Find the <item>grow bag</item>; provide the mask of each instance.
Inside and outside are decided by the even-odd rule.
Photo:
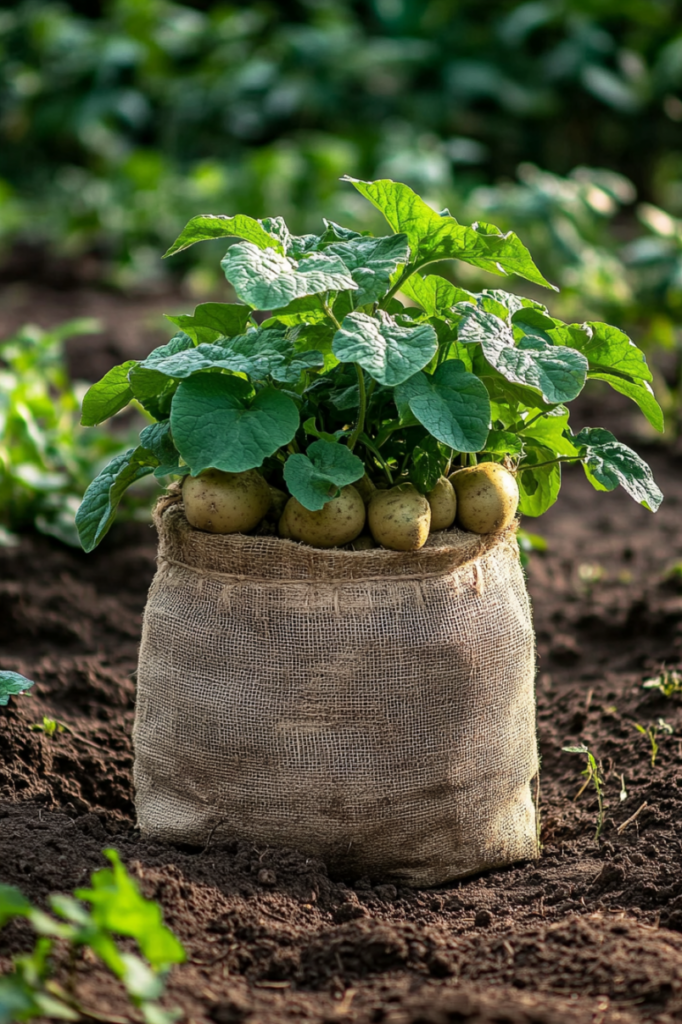
[[[434,535],[420,552],[319,550],[275,537],[205,534],[189,526],[180,501],[165,499],[155,515],[160,541],[158,569],[150,590],[143,626],[134,735],[136,803],[141,831],[150,837],[196,844],[227,837],[264,845],[293,847],[320,858],[335,872],[426,887],[539,854],[532,786],[538,770],[534,693],[534,635],[514,531],[486,538],[454,530]]]

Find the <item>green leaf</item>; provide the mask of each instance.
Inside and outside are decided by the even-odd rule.
[[[19,916],[24,917],[28,916],[32,909],[32,903],[22,894],[20,890],[12,886],[0,884],[0,928],[4,927],[12,919]],[[32,685],[29,681],[15,673],[3,672],[0,675],[0,688],[2,684],[2,678],[6,676],[14,676]],[[20,692],[19,690],[7,690],[6,694]],[[2,704],[7,701],[0,701]]]
[[[575,324],[569,326],[572,340],[572,346],[582,352],[588,360],[590,370],[601,373],[610,371],[637,380],[652,381],[652,375],[644,354],[631,340],[628,336],[618,329],[607,324],[596,322],[589,322],[583,325]]]
[[[479,343],[487,361],[510,382],[537,388],[546,402],[553,404],[569,401],[577,397],[585,383],[588,366],[587,360],[579,351],[563,346],[553,346],[539,339],[524,337],[516,346],[512,328],[498,317],[481,309],[473,307],[464,311],[458,330],[459,341],[466,344]]]
[[[285,307],[296,298],[345,289],[355,289],[356,285],[344,263],[338,257],[315,254],[298,262],[271,249],[263,250],[249,243],[238,243],[230,248],[221,263],[226,279],[231,283],[240,299],[256,309],[271,310]]]
[[[521,453],[523,447],[521,438],[517,434],[507,431],[491,430],[488,435],[485,445],[485,452],[497,455],[517,455]]]
[[[271,317],[260,326],[267,327],[277,323],[289,326],[295,326],[305,324],[316,324],[325,322],[327,315],[322,307],[318,294],[295,299],[282,309],[273,310]]]
[[[182,945],[171,931],[164,925],[162,911],[158,904],[143,897],[135,881],[127,872],[115,850],[107,848],[104,852],[113,867],[99,870],[91,876],[91,889],[79,889],[75,891],[76,897],[90,904],[92,917],[96,924],[108,931],[135,939],[144,956],[155,970],[163,971],[173,964],[185,962],[185,954]]]
[[[378,319],[362,313],[350,313],[344,320],[333,341],[333,352],[341,362],[356,362],[381,384],[394,386],[401,383],[428,364],[437,350],[437,337],[432,325],[424,324],[413,327],[401,326],[388,314],[379,309]]]
[[[440,366],[432,376],[420,372],[396,388],[396,401],[398,405],[407,404],[415,417],[435,438],[456,451],[463,452],[476,452],[484,449],[490,424],[490,404],[486,388],[475,375],[467,372],[460,360],[450,360]]]
[[[568,427],[569,412],[563,405],[559,405],[520,431],[521,440],[531,439],[551,450],[554,455],[567,456],[577,455],[578,451],[573,442],[572,436]],[[528,418],[532,419],[536,414],[534,409]]]
[[[0,706],[7,706],[10,696],[24,692],[34,685],[32,681],[20,674],[9,670],[0,670]],[[2,888],[0,885],[0,915],[2,912]],[[0,928],[2,924],[0,920]]]
[[[252,387],[242,379],[222,374],[200,374],[181,382],[173,399],[170,422],[176,447],[194,475],[209,467],[231,472],[240,472],[260,466],[264,459],[292,440],[299,425],[298,409],[292,399],[273,388],[265,388],[252,397]]]
[[[125,490],[136,481],[153,472],[158,460],[146,449],[140,446],[115,457],[100,473],[88,487],[76,515],[76,524],[83,549],[87,552],[91,551],[99,544],[110,528],[114,520],[118,504]]]
[[[129,360],[108,371],[100,381],[92,385],[86,393],[83,400],[82,407],[81,424],[85,426],[95,426],[114,415],[125,407],[133,399],[133,392],[128,379],[129,371],[138,364],[136,360]]]
[[[347,432],[342,429],[333,433],[317,430],[315,417],[310,417],[301,425],[306,435],[313,436],[331,443],[335,443]]]
[[[160,478],[169,475],[177,475],[186,471],[179,465],[179,454],[173,443],[169,420],[152,424],[143,429],[140,435],[140,440],[143,447],[152,453],[159,463],[158,467],[154,469],[154,476]]]
[[[449,448],[445,450],[434,437],[425,437],[413,450],[409,471],[409,479],[422,494],[428,494],[435,486],[449,460]]]
[[[354,296],[355,305],[360,306],[374,302],[382,297],[389,289],[391,276],[399,264],[407,263],[410,253],[407,238],[403,233],[391,236],[378,238],[368,237],[361,237],[348,241],[333,243],[324,250],[326,255],[332,254],[341,258],[348,269],[358,289]]]
[[[505,275],[513,273],[546,287],[553,288],[544,278],[535,266],[528,251],[513,232],[503,233],[492,225],[480,223],[467,227],[460,225],[448,214],[442,215],[435,212],[408,186],[388,179],[366,182],[344,177],[383,214],[393,230],[407,235],[411,253],[411,265],[418,268],[431,262],[454,258],[497,274]]]
[[[338,495],[341,488],[357,481],[365,474],[364,463],[343,444],[330,442],[326,440],[318,440],[309,446],[306,455],[296,454],[289,456],[284,467],[284,478],[291,494],[303,505],[310,510],[314,511],[322,509],[326,503]]]
[[[243,305],[209,302],[198,305],[193,315],[179,315],[175,316],[166,314],[166,319],[182,329],[195,343],[212,342],[221,337],[231,338],[244,333],[251,314],[249,307]]]
[[[163,258],[168,257],[200,241],[230,237],[241,237],[261,249],[272,248],[283,254],[284,247],[280,239],[267,231],[259,221],[244,215],[229,216],[221,215],[198,215],[191,219],[173,244],[165,253]]]
[[[133,367],[129,373],[129,381],[135,398],[157,419],[167,418],[170,406],[170,398],[174,389],[167,376],[154,368],[179,352],[194,350],[194,341],[185,332],[178,332],[166,345],[158,347],[142,362]],[[164,409],[164,404],[161,400],[165,392],[168,397],[168,409]]]
[[[664,497],[654,480],[650,467],[629,447],[617,441],[611,433],[601,428],[585,428],[573,438],[573,442],[579,449],[586,475],[596,490],[610,491],[619,485],[632,497],[646,508],[654,512],[658,509]]]
[[[407,296],[417,302],[428,315],[434,316],[450,309],[457,303],[467,301],[475,303],[475,296],[469,292],[452,284],[444,278],[437,275],[428,275],[423,277],[418,274],[413,274],[401,287],[401,291]]]
[[[532,464],[549,461],[555,457],[553,451],[532,440],[528,444],[525,457],[518,470],[516,478],[520,493],[519,510],[523,515],[534,517],[541,515],[557,501],[561,485],[561,464],[557,463],[535,470]]]
[[[652,389],[647,381],[634,382],[606,373],[589,372],[588,378],[601,380],[606,382],[616,391],[632,399],[638,406],[650,424],[659,432],[663,432],[665,427],[663,411],[655,397]]]

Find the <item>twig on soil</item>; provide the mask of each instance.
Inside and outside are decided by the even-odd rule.
[[[78,732],[66,723],[60,720],[54,719],[55,723],[75,738],[81,742],[96,749],[101,752],[106,753],[106,749],[95,741],[89,739]]]
[[[616,829],[617,834],[621,834],[629,825],[635,821],[643,810],[648,806],[648,802],[646,800],[631,816]]]

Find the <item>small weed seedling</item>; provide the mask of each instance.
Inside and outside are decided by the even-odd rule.
[[[591,784],[597,797],[598,807],[597,826],[594,838],[598,843],[604,820],[604,813],[603,790],[604,782],[601,766],[587,746],[582,744],[561,748],[565,752],[586,755],[586,766],[582,773],[585,777],[585,781],[574,798],[576,801],[581,796],[587,787]]]
[[[15,887],[0,885],[0,929],[14,918],[26,918],[39,936],[32,953],[14,959],[14,972],[0,978],[0,1024],[13,1024],[38,1018],[69,1021],[92,1020],[120,1024],[129,1024],[128,1018],[104,1016],[82,1005],[75,990],[75,963],[80,950],[90,949],[123,984],[131,1003],[140,1013],[145,1024],[171,1024],[180,1014],[162,1009],[158,1002],[163,993],[165,978],[171,966],[184,961],[184,951],[179,941],[164,924],[160,907],[143,897],[114,850],[104,851],[112,866],[92,873],[90,889],[76,889],[74,896],[55,894],[48,898],[54,916],[37,909]],[[64,987],[52,978],[51,960],[58,942],[67,944],[70,975]],[[145,959],[120,949],[114,935],[135,939]],[[88,910],[79,900],[91,905]]]
[[[653,769],[659,749],[657,738],[660,735],[670,735],[674,732],[673,727],[662,718],[659,718],[656,723],[645,727],[638,723],[632,723],[637,731],[648,738],[651,749],[651,753],[650,764]]]
[[[43,716],[42,722],[30,725],[30,730],[36,732],[41,732],[49,737],[53,737],[56,733],[61,733],[65,731],[64,726],[56,720]]]
[[[676,670],[671,670],[663,669],[658,676],[647,680],[642,684],[644,689],[649,690],[658,690],[664,697],[669,698],[677,694],[682,694],[682,677]]]
[[[31,680],[16,672],[5,670],[0,670],[0,706],[6,706],[11,696],[17,695],[30,689],[34,684]]]

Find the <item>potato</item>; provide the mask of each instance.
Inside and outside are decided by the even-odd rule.
[[[186,518],[193,527],[204,531],[223,534],[247,532],[256,527],[269,510],[272,498],[267,482],[255,469],[240,473],[230,473],[210,468],[195,477],[185,477],[182,491]]]
[[[363,477],[353,485],[360,494],[365,504],[367,506],[376,490],[376,486],[366,473]]]
[[[352,547],[354,551],[361,551],[372,550],[378,546],[371,535],[362,532],[352,543]]]
[[[418,492],[412,484],[404,483],[387,490],[377,490],[370,503],[368,510],[368,519],[371,532],[375,540],[386,548],[403,551],[413,551],[422,547],[428,538],[431,521],[431,507],[426,497]]]
[[[431,532],[447,529],[452,525],[455,519],[457,500],[453,486],[447,478],[441,476],[434,487],[427,495],[427,499],[431,508]]]
[[[287,493],[271,485],[269,486],[271,497],[271,505],[267,515],[268,521],[277,524],[281,517],[285,506],[289,497]]]
[[[355,539],[363,531],[366,515],[364,503],[358,491],[351,484],[342,488],[338,496],[325,504],[321,510],[311,511],[307,509],[293,497],[287,502],[279,526],[280,535],[320,548],[329,548],[346,544]]]
[[[504,530],[514,521],[519,501],[519,491],[514,475],[498,463],[486,462],[478,465],[458,470],[449,477],[457,497],[457,523],[464,529],[480,534],[498,533]]]

